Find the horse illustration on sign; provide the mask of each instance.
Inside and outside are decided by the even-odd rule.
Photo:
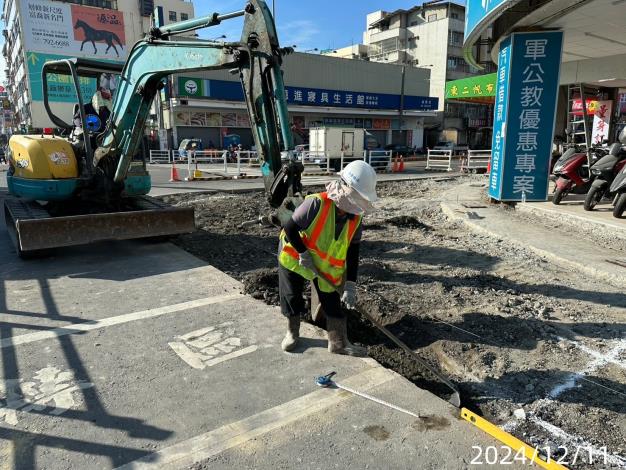
[[[75,22],[74,29],[76,30],[82,28],[85,38],[81,45],[80,51],[82,52],[85,43],[91,42],[94,48],[94,54],[97,54],[96,42],[105,42],[108,46],[105,52],[105,55],[112,47],[118,57],[119,57],[119,53],[114,43],[115,41],[123,49],[123,45],[119,37],[114,33],[109,31],[96,29],[91,26],[84,21],[79,19]]]

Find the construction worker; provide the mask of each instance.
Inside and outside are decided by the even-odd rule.
[[[347,336],[347,319],[342,309],[342,303],[348,308],[356,308],[356,285],[362,227],[361,221],[364,214],[373,210],[372,203],[377,200],[375,170],[366,162],[359,160],[349,163],[340,174],[340,179],[327,184],[326,191],[308,196],[297,209],[281,231],[279,253],[279,292],[282,313],[288,318],[288,331],[281,345],[283,350],[290,351],[297,347],[301,317],[305,312],[305,304],[303,296],[306,280],[312,281],[327,319],[328,349],[330,353],[365,356],[367,349],[349,343]],[[343,294],[339,293],[343,283]]]

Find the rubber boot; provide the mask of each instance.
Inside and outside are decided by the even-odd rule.
[[[339,318],[327,317],[328,349],[330,353],[347,355],[359,357],[363,357],[367,356],[367,349],[350,343],[347,337],[347,318]]]
[[[300,323],[301,321],[299,314],[295,316],[288,316],[288,330],[281,344],[282,350],[288,352],[294,350],[297,344],[299,336]]]

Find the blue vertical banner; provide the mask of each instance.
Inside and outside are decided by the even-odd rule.
[[[503,151],[505,147],[506,123],[506,119],[508,108],[508,101],[510,69],[511,45],[511,38],[510,36],[501,42],[500,50],[498,58],[498,70],[496,82],[496,93],[494,111],[494,120],[492,138],[492,152],[491,167],[489,187],[489,196],[495,199],[500,199],[502,190],[503,164]]]
[[[547,199],[549,169],[556,113],[563,35],[561,31],[543,31],[541,32],[514,33],[502,43],[498,71],[498,92],[496,99],[492,148],[492,173],[490,179],[489,196],[502,201],[543,201]]]

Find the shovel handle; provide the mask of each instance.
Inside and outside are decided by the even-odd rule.
[[[381,332],[410,356],[419,364],[428,370],[449,388],[454,392],[448,401],[454,406],[459,408],[461,404],[460,396],[460,392],[454,383],[453,383],[441,373],[421,358],[409,347],[369,314],[363,311],[357,311],[361,314],[377,328]],[[323,278],[318,270],[315,268],[313,271],[318,278]],[[317,307],[314,317],[315,318],[319,312],[321,305],[320,303]],[[340,294],[339,290],[333,285],[333,289]]]

